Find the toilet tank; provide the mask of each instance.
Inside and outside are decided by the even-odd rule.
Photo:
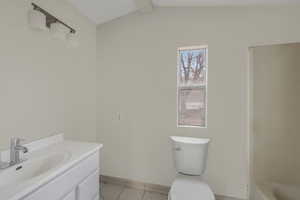
[[[171,136],[172,145],[174,162],[175,162],[175,167],[178,173],[189,175],[199,176],[203,174],[205,171],[208,151],[208,147],[210,140],[211,139],[203,138],[195,138],[185,137]]]

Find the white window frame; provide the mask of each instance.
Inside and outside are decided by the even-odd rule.
[[[176,94],[176,98],[177,122],[177,128],[207,128],[208,126],[208,117],[207,119],[208,113],[208,70],[209,66],[208,61],[208,45],[200,45],[198,46],[189,46],[177,48],[177,71],[176,75],[177,75],[176,81],[177,79]],[[179,78],[180,72],[180,51],[187,50],[195,50],[198,49],[206,49],[206,71],[205,78],[206,82],[205,85],[202,85],[203,86],[205,86],[205,90],[206,94],[205,95],[205,126],[187,125],[180,125],[179,122],[179,86],[180,82]],[[200,84],[199,86],[201,87],[202,86]]]

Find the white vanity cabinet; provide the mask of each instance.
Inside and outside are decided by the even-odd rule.
[[[80,161],[60,175],[54,178],[44,185],[35,191],[29,194],[21,200],[98,200],[100,195],[99,194],[100,189],[99,186],[99,151],[96,152]]]
[[[77,192],[77,200],[94,200],[95,198],[95,197],[99,196],[99,173],[100,172],[96,171],[88,177],[82,182],[78,185]]]
[[[76,200],[76,190],[72,190],[71,192],[66,195],[63,199],[64,200]]]

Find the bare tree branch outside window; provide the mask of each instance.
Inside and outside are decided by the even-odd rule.
[[[185,126],[206,127],[206,114],[207,110],[206,106],[207,74],[207,69],[208,65],[207,61],[207,57],[208,47],[202,47],[196,48],[192,47],[190,48],[180,48],[178,52],[178,84],[177,88],[178,92],[178,126]]]

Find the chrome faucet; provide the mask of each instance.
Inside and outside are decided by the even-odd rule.
[[[24,146],[21,145],[21,142],[25,140],[18,138],[11,138],[10,141],[10,161],[8,162],[2,162],[0,159],[0,169],[4,169],[10,167],[25,161],[20,158],[20,151],[24,152],[22,153],[26,153],[28,152],[28,148]]]
[[[17,164],[23,161],[20,158],[20,151],[24,152],[22,153],[26,153],[28,152],[28,148],[24,146],[23,147],[20,143],[25,140],[24,139],[16,138],[11,138],[10,143],[10,166]]]

